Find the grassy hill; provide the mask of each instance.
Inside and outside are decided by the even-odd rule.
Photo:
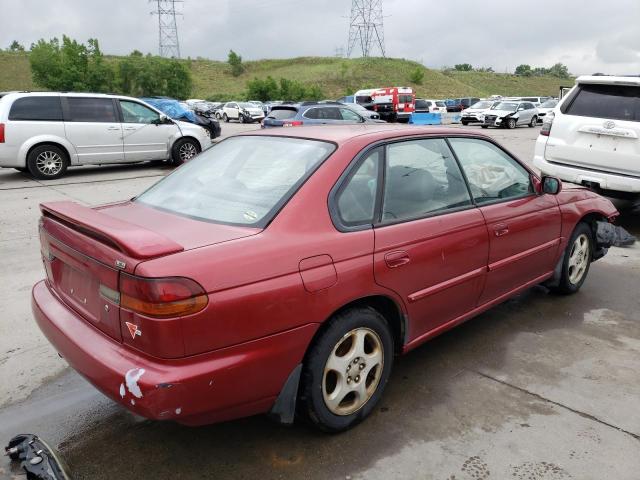
[[[285,78],[308,84],[319,84],[327,98],[336,98],[360,89],[383,86],[412,86],[420,97],[439,98],[470,96],[480,97],[495,94],[512,96],[521,95],[557,95],[560,85],[573,85],[573,79],[560,79],[553,77],[520,77],[508,74],[472,72],[446,72],[424,68],[418,63],[402,59],[363,58],[345,59],[330,57],[302,57],[290,59],[262,60],[245,62],[245,72],[239,77],[231,76],[227,63],[202,59],[184,60],[190,67],[194,84],[192,96],[199,98],[215,97],[228,99],[242,97],[248,80],[270,76],[276,79]],[[29,90],[38,88],[32,81],[27,54],[0,52],[0,91],[11,90]],[[411,75],[418,67],[424,70],[424,80],[420,86],[410,81]],[[117,63],[118,57],[110,56],[107,60]]]

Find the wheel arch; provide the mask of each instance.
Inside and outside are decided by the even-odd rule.
[[[171,146],[171,153],[173,153],[173,150],[176,144],[180,141],[186,139],[194,141],[199,147],[201,153],[203,150],[203,146],[199,140],[195,137],[191,135],[185,135],[177,138],[175,140]]]
[[[51,145],[62,149],[65,154],[70,165],[77,163],[75,154],[72,145],[61,139],[53,137],[54,138],[44,138],[33,139],[33,141],[23,145],[20,150],[18,157],[22,163],[23,161],[26,168],[27,164],[27,160],[30,154],[35,148],[46,145]]]

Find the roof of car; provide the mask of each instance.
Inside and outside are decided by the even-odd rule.
[[[355,138],[363,138],[370,137],[373,141],[378,140],[418,135],[443,136],[472,136],[487,137],[479,132],[471,132],[456,128],[441,128],[430,126],[425,127],[396,124],[355,124],[332,126],[328,125],[316,126],[305,126],[281,129],[269,129],[247,132],[239,135],[258,135],[291,137],[333,142],[339,144],[344,144]]]
[[[640,77],[636,76],[617,76],[597,75],[595,76],[581,76],[576,79],[576,83],[581,84],[596,84],[617,85],[615,84],[625,85],[640,86]]]

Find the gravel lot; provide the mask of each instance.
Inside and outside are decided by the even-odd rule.
[[[72,168],[64,179],[44,183],[12,170],[0,170],[0,250],[3,266],[0,272],[0,294],[4,300],[0,328],[0,441],[4,444],[11,435],[25,431],[41,434],[59,447],[79,479],[144,478],[332,478],[532,479],[638,479],[640,474],[640,299],[637,292],[640,278],[640,246],[611,250],[608,256],[594,264],[582,291],[571,297],[552,296],[539,286],[445,334],[398,360],[379,410],[362,425],[343,435],[324,436],[300,424],[288,429],[258,417],[208,427],[194,428],[137,419],[99,394],[60,360],[36,327],[30,312],[30,288],[43,275],[37,236],[38,203],[66,199],[94,205],[132,197],[170,171],[168,167],[141,166]],[[528,163],[531,159],[538,129],[524,128],[513,130],[484,130]],[[619,222],[640,236],[640,214],[626,213]],[[253,125],[222,124],[225,135],[257,128]],[[8,464],[0,459],[0,476],[9,474]],[[457,127],[481,131],[479,127]]]

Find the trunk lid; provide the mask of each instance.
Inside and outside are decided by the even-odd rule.
[[[96,208],[85,207],[72,202],[54,202],[41,205],[42,217],[40,225],[40,237],[43,260],[49,286],[70,307],[87,321],[115,340],[122,341],[123,324],[119,304],[119,277],[121,271],[134,275],[137,265],[142,261],[178,253],[185,250],[227,241],[259,233],[259,229],[234,227],[198,221],[163,212],[153,208],[129,202]]]

